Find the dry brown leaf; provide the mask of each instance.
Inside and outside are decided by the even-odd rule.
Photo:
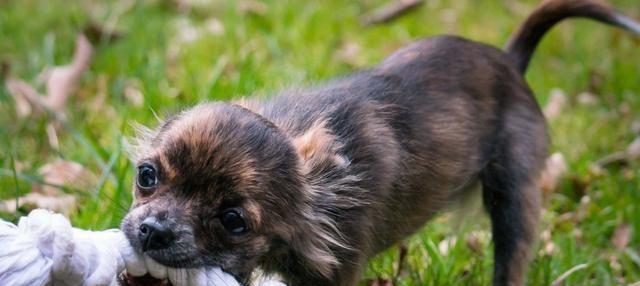
[[[18,198],[18,205],[15,199],[0,201],[0,211],[11,213],[15,213],[19,207],[28,210],[39,208],[47,209],[67,215],[76,207],[76,200],[74,196],[61,192],[60,187],[68,187],[76,189],[86,189],[94,185],[96,181],[96,177],[83,166],[75,162],[60,160],[42,166],[38,171],[42,178],[45,184],[33,184],[31,192],[24,196]]]
[[[540,241],[543,245],[539,253],[540,256],[548,257],[553,255],[556,251],[556,247],[552,240],[551,230],[549,229],[545,229],[540,235]]]
[[[252,14],[262,16],[266,15],[268,11],[268,8],[266,4],[260,1],[252,0],[247,0],[243,1],[240,1],[239,5],[238,6],[239,11],[243,13]]]
[[[358,43],[352,42],[344,42],[341,46],[335,53],[335,58],[339,61],[347,64],[354,67],[360,66],[362,63],[358,56],[361,51],[361,47]]]
[[[640,134],[640,119],[636,119],[638,120],[634,120],[631,124],[631,132],[638,134]]]
[[[5,85],[9,93],[13,98],[15,104],[18,117],[23,118],[28,116],[32,114],[32,104],[30,98],[37,98],[38,94],[36,90],[31,86],[27,83],[21,80],[8,77],[5,82]]]
[[[640,137],[638,137],[627,147],[626,152],[627,154],[629,159],[634,160],[640,157]]]
[[[384,6],[379,9],[367,14],[363,15],[360,20],[362,24],[366,26],[385,23],[393,20],[422,5],[425,2],[422,0],[397,0],[391,2],[385,6]]]
[[[179,45],[183,43],[188,43],[196,41],[200,36],[200,31],[192,23],[188,18],[184,18],[182,17],[175,21],[175,26],[177,38],[175,42]]]
[[[487,245],[490,238],[490,236],[489,232],[485,231],[475,231],[470,233],[469,233],[466,238],[466,243],[467,245],[474,253],[479,254],[483,254],[484,250],[484,246]]]
[[[33,192],[19,198],[18,199],[18,205],[16,205],[16,199],[11,199],[0,202],[0,211],[8,213],[16,213],[19,207],[28,211],[38,208],[47,209],[57,213],[61,213],[67,216],[76,206],[76,200],[74,196],[67,194],[63,194],[55,196],[50,196],[39,193]]]
[[[567,97],[561,89],[556,88],[551,90],[550,97],[548,102],[546,106],[544,107],[543,112],[545,116],[548,120],[555,118],[560,115],[563,109],[567,103]]]
[[[455,9],[445,9],[440,13],[440,17],[441,21],[447,25],[447,32],[450,32],[455,30],[455,26],[454,26],[458,20],[459,16],[459,11]]]
[[[562,176],[567,173],[568,167],[565,159],[562,153],[554,153],[546,160],[545,167],[542,172],[539,179],[539,185],[545,194],[551,193],[557,188],[559,183]]]
[[[640,286],[640,281],[634,283],[627,285],[630,286]]]
[[[372,279],[368,280],[365,284],[369,286],[392,286],[394,285],[392,281],[388,279],[382,278],[378,278],[376,279]]]
[[[593,164],[592,168],[593,172],[601,171],[601,169],[607,166],[615,164],[628,164],[629,162],[640,158],[640,137],[637,137],[630,143],[624,151],[621,151],[610,154],[598,160]]]
[[[457,241],[457,236],[449,236],[451,237],[447,237],[443,240],[438,243],[438,249],[441,255],[447,255],[450,249],[456,245]]]
[[[118,31],[114,31],[112,27],[106,27],[105,25],[94,22],[91,22],[84,28],[83,33],[91,43],[96,44],[100,43],[102,41],[113,42],[118,40],[122,38],[122,33]]]
[[[206,30],[212,35],[217,36],[224,34],[225,30],[224,26],[222,22],[216,18],[209,18],[205,23]]]
[[[599,101],[597,96],[594,94],[590,92],[583,92],[578,95],[577,100],[579,104],[592,106],[593,105],[597,105]]]
[[[47,80],[46,87],[47,93],[45,103],[47,107],[56,112],[62,112],[69,96],[75,89],[82,74],[88,69],[93,52],[93,47],[87,38],[83,34],[79,34],[76,39],[76,46],[72,62],[68,65],[55,67],[49,71],[49,75]]]
[[[48,123],[46,126],[46,132],[50,147],[54,149],[59,149],[59,142],[56,127],[57,124],[53,123]]]
[[[21,117],[32,115],[34,110],[48,109],[59,114],[62,113],[65,105],[69,96],[74,90],[81,75],[85,72],[89,65],[93,51],[92,46],[84,35],[80,34],[77,36],[76,47],[72,61],[69,65],[55,67],[44,72],[47,94],[42,97],[33,86],[19,79],[15,79],[10,77],[6,80],[5,85],[15,101],[17,113]]]
[[[126,85],[124,92],[124,95],[128,102],[132,104],[135,107],[142,107],[144,103],[144,96],[140,90],[138,86],[140,85],[137,81],[133,81]]]
[[[580,270],[586,269],[588,266],[588,264],[579,264],[566,271],[550,284],[552,286],[558,286],[563,285],[563,282],[572,274]]]
[[[625,223],[617,227],[617,228],[614,232],[611,238],[611,241],[613,245],[617,250],[621,250],[625,249],[628,245],[630,241],[631,237],[631,229],[629,225]]]
[[[97,178],[81,164],[70,161],[58,160],[43,166],[37,171],[48,185],[34,185],[31,191],[50,196],[56,196],[61,194],[60,190],[57,186],[64,186],[82,190],[88,188],[94,184]]]
[[[590,196],[586,195],[582,196],[584,197],[581,197],[579,205],[575,213],[574,222],[574,223],[578,223],[581,222],[589,216],[589,208],[591,207],[591,203],[592,201]]]

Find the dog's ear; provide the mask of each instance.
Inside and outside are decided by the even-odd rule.
[[[159,135],[167,131],[170,127],[172,123],[178,119],[179,115],[173,115],[163,120],[156,115],[156,117],[160,123],[156,129],[152,129],[144,125],[136,123],[131,124],[135,132],[135,136],[132,138],[126,138],[124,141],[124,148],[129,158],[134,162],[152,153],[154,144],[158,139]]]
[[[131,161],[136,162],[145,155],[150,153],[152,149],[151,144],[152,140],[157,136],[157,132],[150,128],[146,126],[137,123],[133,123],[132,126],[134,129],[136,135],[132,138],[125,138],[123,144],[125,150],[128,156]]]
[[[331,277],[339,263],[335,250],[351,249],[342,239],[342,235],[335,222],[328,214],[329,209],[318,204],[323,196],[330,195],[332,187],[337,187],[338,183],[327,177],[327,170],[342,170],[350,164],[349,160],[341,154],[343,146],[338,137],[333,134],[324,121],[320,121],[315,123],[302,134],[293,138],[292,143],[301,161],[301,173],[307,182],[304,191],[308,198],[308,204],[301,211],[302,222],[296,225],[296,234],[293,238],[291,245],[303,260],[306,266],[324,277]]]
[[[306,175],[311,173],[318,168],[331,166],[340,167],[348,165],[349,161],[343,156],[340,153],[342,145],[336,136],[327,128],[325,121],[321,121],[315,123],[301,135],[296,137],[291,141],[302,162],[302,173]]]

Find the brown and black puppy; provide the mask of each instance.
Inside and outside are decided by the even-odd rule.
[[[376,67],[308,89],[288,90],[265,101],[244,101],[232,103],[204,103],[168,119],[155,130],[145,132],[134,151],[138,169],[134,205],[121,226],[134,246],[162,264],[175,267],[216,265],[246,280],[254,268],[260,267],[269,273],[279,273],[289,285],[355,285],[367,259],[416,231],[431,217],[480,184],[485,205],[492,221],[495,250],[494,285],[522,285],[529,252],[535,236],[540,205],[536,181],[547,154],[547,127],[538,105],[523,76],[534,49],[546,31],[566,17],[588,17],[640,33],[640,26],[599,1],[553,0],[544,2],[526,21],[503,51],[490,46],[451,36],[436,37],[419,41],[399,50]]]

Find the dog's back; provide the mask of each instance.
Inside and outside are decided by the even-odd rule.
[[[478,185],[482,186],[485,206],[491,218],[495,248],[494,285],[522,285],[525,267],[535,235],[540,207],[536,181],[547,155],[548,138],[545,120],[533,95],[523,77],[536,46],[544,34],[557,22],[570,17],[587,17],[618,26],[640,33],[640,26],[597,0],[552,0],[543,2],[515,33],[504,51],[490,46],[451,36],[444,36],[418,41],[397,51],[376,67],[309,90],[291,90],[261,105],[248,106],[290,134],[299,149],[314,148],[311,157],[324,152],[323,158],[308,166],[313,180],[326,183],[318,187],[319,199],[315,207],[326,211],[336,223],[338,234],[355,249],[335,249],[341,265],[334,270],[332,277],[298,277],[293,273],[287,273],[295,285],[355,285],[364,260],[414,232],[430,217],[442,210],[466,191]]]

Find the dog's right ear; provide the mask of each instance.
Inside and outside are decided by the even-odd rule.
[[[152,154],[154,146],[157,145],[160,135],[167,132],[171,126],[180,116],[180,114],[177,115],[173,115],[163,120],[156,116],[159,122],[157,129],[152,129],[144,125],[137,123],[131,123],[136,135],[132,138],[125,138],[124,143],[124,148],[130,160],[136,162],[139,160]]]
[[[125,151],[132,162],[136,162],[140,159],[152,152],[152,145],[153,139],[157,137],[157,132],[148,127],[138,123],[133,123],[132,126],[135,132],[135,136],[132,138],[124,138],[123,145]]]

